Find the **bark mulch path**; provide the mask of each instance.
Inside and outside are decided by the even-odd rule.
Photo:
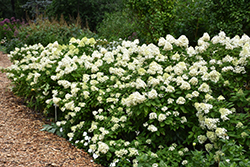
[[[89,167],[101,167],[101,166],[92,162],[92,158],[86,153],[84,151],[73,146],[67,141],[65,139],[51,133],[39,130],[43,128],[44,122],[44,118],[24,105],[22,99],[15,96],[9,89],[10,83],[5,74],[0,72],[0,167],[15,167],[19,166],[28,167]],[[11,65],[7,55],[0,52],[0,66],[5,67],[5,68]]]

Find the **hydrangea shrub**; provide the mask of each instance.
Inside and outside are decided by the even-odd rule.
[[[199,39],[197,47],[191,47],[187,38],[183,35],[176,39],[170,35],[160,38],[158,44],[140,45],[138,40],[132,41],[122,41],[121,45],[107,48],[96,45],[95,39],[84,38],[80,40],[72,38],[68,45],[60,45],[56,42],[45,47],[39,44],[18,48],[11,52],[9,57],[13,59],[18,58],[10,68],[4,69],[14,85],[13,91],[20,95],[35,99],[35,103],[44,109],[44,113],[53,113],[57,110],[59,119],[56,123],[58,132],[76,146],[84,149],[93,156],[96,162],[108,166],[193,166],[246,166],[250,164],[249,155],[250,138],[249,107],[249,75],[250,39],[247,35],[237,36],[231,39],[227,37],[223,31],[212,38],[206,33]]]

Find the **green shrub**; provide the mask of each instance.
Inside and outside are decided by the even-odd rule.
[[[135,14],[135,19],[137,24],[136,26],[139,39],[143,41],[143,43],[157,43],[160,37],[165,36],[165,34],[169,34],[172,30],[171,31],[172,24],[174,24],[175,23],[171,21],[174,19],[174,10],[175,0],[128,0],[127,3],[128,8]]]
[[[70,21],[70,17],[76,18],[79,14],[80,18],[85,22],[82,22],[82,26],[89,28],[92,32],[96,30],[97,23],[98,24],[103,21],[102,20],[106,12],[108,13],[121,10],[123,7],[123,0],[69,0],[71,1],[66,0],[62,0],[58,1],[59,0],[53,0],[52,4],[48,7],[47,13],[50,17],[52,16],[53,17],[63,15],[67,21],[67,22]]]
[[[16,49],[14,48],[20,48],[26,45],[25,44],[22,40],[19,40],[18,38],[14,38],[9,41],[4,43],[6,44],[4,45],[5,47],[5,51],[6,53],[10,53],[12,51]],[[18,60],[20,59],[15,59]]]
[[[95,34],[90,32],[89,30],[83,29],[81,28],[79,20],[75,20],[75,23],[69,24],[67,24],[63,18],[62,16],[60,21],[55,21],[57,20],[53,19],[50,20],[42,16],[38,16],[35,21],[31,20],[29,20],[28,25],[20,27],[15,37],[10,41],[6,43],[6,49],[8,52],[12,50],[16,47],[20,47],[24,45],[25,44],[29,45],[33,45],[39,43],[40,43],[45,46],[56,41],[61,44],[65,44],[68,43],[69,39],[72,37],[80,38],[78,37],[86,36],[90,37]]]
[[[56,42],[45,47],[39,44],[21,48],[11,52],[10,58],[21,57],[20,61],[14,61],[14,65],[4,70],[15,86],[12,90],[17,94],[35,99],[38,104],[42,105],[45,113],[54,113],[56,107],[58,114],[58,120],[56,124],[45,128],[67,138],[71,143],[89,152],[97,162],[107,166],[205,166],[250,166],[250,153],[249,149],[250,141],[250,122],[249,107],[250,91],[249,87],[250,63],[249,59],[250,47],[250,38],[244,34],[241,38],[236,36],[230,40],[223,31],[210,40],[210,36],[206,33],[199,39],[195,48],[189,46],[189,40],[184,36],[180,36],[177,40],[170,35],[160,38],[158,45],[150,44],[138,45],[139,41],[122,41],[120,46],[109,47],[109,50],[97,45],[95,40],[86,38],[80,39],[72,38],[68,45],[60,45]]]
[[[208,24],[207,18],[210,17],[206,15],[206,2],[208,1],[202,0],[195,0],[197,1],[189,0],[178,0],[176,1],[175,10],[175,17],[173,21],[174,23],[170,28],[174,36],[178,37],[183,34],[184,34],[188,37],[191,46],[195,46],[197,45],[197,41],[203,34],[203,33],[208,31],[207,27],[211,26]]]
[[[206,13],[208,17],[208,21],[207,32],[213,35],[218,33],[219,31],[223,30],[229,37],[233,37],[236,34],[241,35],[245,34],[250,35],[250,30],[249,32],[250,24],[250,2],[245,0],[236,0],[238,1],[230,0],[207,0],[204,6]]]
[[[22,23],[19,19],[15,19],[13,16],[11,19],[6,18],[3,20],[4,19],[0,19],[1,20],[0,23],[0,37],[1,41],[3,38],[5,43],[6,42],[10,40],[16,36],[18,31],[19,27],[25,23],[23,21]]]
[[[126,39],[132,38],[133,33],[136,31],[135,22],[130,16],[128,10],[123,10],[125,11],[120,11],[113,13],[106,13],[102,22],[97,28],[97,31],[100,37],[107,39],[109,41],[118,40],[119,38]]]

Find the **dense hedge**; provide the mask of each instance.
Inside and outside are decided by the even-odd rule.
[[[176,39],[170,35],[160,38],[158,45],[150,44],[138,45],[139,41],[129,41],[115,42],[106,47],[97,44],[95,39],[84,38],[80,40],[73,37],[67,45],[60,45],[56,42],[50,44],[45,47],[39,44],[14,49],[9,56],[13,61],[14,65],[4,70],[15,86],[11,89],[18,95],[27,97],[31,103],[41,107],[45,114],[53,114],[57,111],[58,122],[45,128],[66,138],[75,145],[86,150],[94,157],[95,161],[106,166],[192,166],[250,166],[249,154],[250,139],[249,105],[250,93],[249,87],[250,65],[249,61],[250,49],[250,38],[246,35],[228,38],[223,31],[212,38],[206,33],[199,39],[197,47],[190,47],[188,39],[183,35]]]

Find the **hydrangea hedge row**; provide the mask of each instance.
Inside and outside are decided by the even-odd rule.
[[[158,45],[150,44],[139,45],[139,41],[124,41],[111,47],[106,48],[96,45],[95,38],[78,40],[72,37],[68,45],[60,45],[56,42],[45,47],[39,44],[18,48],[11,52],[9,56],[15,64],[5,70],[14,84],[13,91],[17,94],[28,97],[32,103],[44,109],[44,113],[53,114],[57,109],[58,119],[55,127],[58,133],[66,138],[73,144],[88,151],[93,157],[97,163],[101,163],[105,166],[151,166],[155,167],[162,166],[249,166],[250,128],[249,110],[250,94],[250,69],[250,38],[244,34],[242,37],[236,36],[230,40],[223,31],[212,38],[206,33],[199,39],[196,47],[189,46],[189,41],[185,36],[181,36],[177,39],[170,35],[160,38]]]

